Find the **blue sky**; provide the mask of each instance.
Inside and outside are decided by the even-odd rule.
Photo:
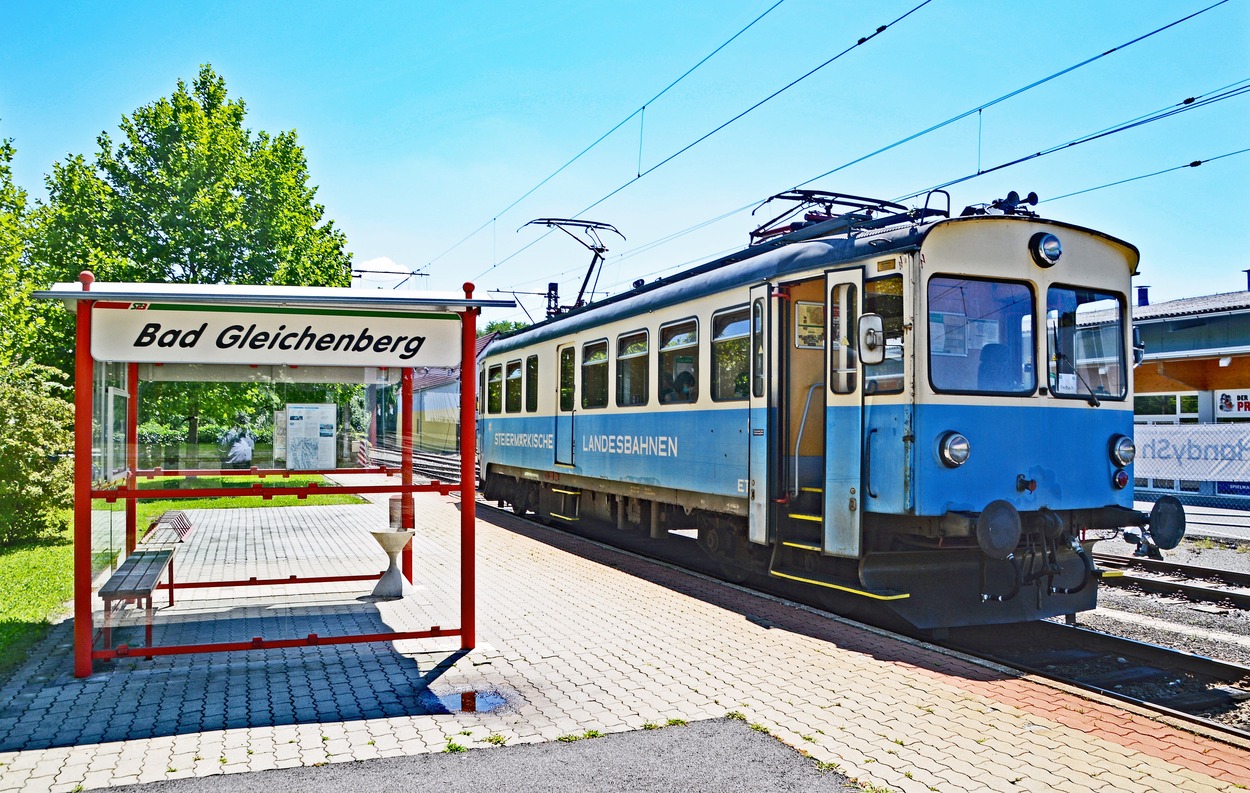
[[[541,291],[554,279],[567,301],[574,295],[590,256],[572,240],[521,224],[534,217],[572,216],[619,187],[634,182],[584,216],[616,225],[628,239],[604,238],[611,249],[598,288],[610,293],[744,244],[755,223],[748,210],[661,241],[799,183],[1213,4],[1214,0],[988,3],[936,0],[641,180],[635,176],[922,2],[840,3],[786,0],[621,129],[519,204],[503,210],[774,4],[776,0],[703,2],[382,3],[354,6],[306,1],[295,3],[76,3],[9,6],[0,35],[0,135],[17,144],[16,179],[38,198],[52,163],[72,153],[94,154],[97,134],[115,130],[122,115],[172,92],[178,79],[192,80],[200,63],[211,63],[248,107],[252,130],[297,130],[327,214],[345,231],[359,268],[422,268],[427,289],[453,289],[470,279],[482,290]],[[956,123],[819,180],[809,187],[892,199],[1103,129],[1250,78],[1250,0],[1231,0],[1207,13]],[[1242,269],[1250,268],[1250,152],[1121,186],[1042,204],[1042,215],[1103,230],[1138,245],[1152,301],[1247,288]],[[1032,189],[1044,199],[1250,148],[1250,96],[1239,96],[953,186],[954,208]],[[522,297],[537,318],[542,298]],[[518,312],[497,312],[492,318],[526,318]]]

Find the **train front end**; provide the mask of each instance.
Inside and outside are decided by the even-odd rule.
[[[1032,217],[971,216],[937,223],[926,235],[915,262],[912,299],[914,396],[910,421],[910,454],[902,462],[900,489],[908,502],[870,516],[860,578],[871,589],[909,592],[909,597],[891,604],[901,616],[921,628],[1034,620],[1094,608],[1100,575],[1088,552],[1089,539],[1128,526],[1147,526],[1159,547],[1175,547],[1184,531],[1184,514],[1175,500],[1162,501],[1149,516],[1133,509],[1133,349],[1128,296],[1139,253],[1130,245],[1092,231]]]

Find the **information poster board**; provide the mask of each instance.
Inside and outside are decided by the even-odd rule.
[[[335,403],[321,404],[287,404],[286,409],[286,467],[290,470],[332,469],[336,467],[335,445],[337,412]]]

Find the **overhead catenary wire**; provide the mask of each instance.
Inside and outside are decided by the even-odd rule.
[[[1162,109],[1080,137],[974,172],[900,197],[894,200],[902,201],[917,197],[932,191],[942,189],[974,179],[987,174],[1043,157],[1186,112],[1250,93],[1250,77],[1206,94],[1191,97]]]
[[[1003,102],[1130,47],[1195,18],[1229,2],[1229,0],[1219,0],[1207,6],[1053,73],[953,116],[802,182],[792,189],[797,189],[922,137]],[[582,210],[577,215],[583,214],[627,187],[649,173],[721,129],[722,125],[666,159]],[[660,240],[640,246],[635,250],[639,252],[664,244],[701,228],[712,221],[698,223],[685,230],[671,234]],[[522,247],[480,274],[479,278],[527,250],[543,238],[539,238]],[[729,211],[716,219],[729,216],[757,204],[758,198],[741,208]],[[922,7],[917,6],[890,24],[894,24]],[[762,103],[758,103],[727,123],[731,123]],[[881,26],[873,36],[878,34],[888,26]],[[844,52],[817,68],[822,68]],[[864,43],[870,37],[866,37],[858,43]],[[618,260],[623,257],[612,257]]]
[[[876,28],[871,34],[861,37],[856,42],[794,80],[755,103],[731,118],[640,173],[636,176],[576,213],[573,217],[578,217],[602,203],[656,170],[662,167],[788,90],[812,76],[854,50],[872,40],[888,29],[930,4],[934,0],[924,0],[917,5],[890,22]]]
[[[801,182],[791,189],[797,189],[936,131],[1033,89],[1145,40],[1194,18],[1230,1],[1219,0],[1213,4],[1146,33],[1121,44],[977,106],[950,117],[940,122]]]
[[[930,4],[934,0],[923,0],[920,3],[888,23],[879,26],[870,34],[860,37],[856,42],[789,83],[765,97],[645,170],[641,170],[634,177],[571,216],[577,218],[644,178],[757,109],[838,60],[850,52],[872,40],[893,26]],[[546,236],[545,235],[524,246],[480,273],[473,280],[479,279],[523,252]]]
[[[657,93],[554,171],[498,212],[491,218],[429,261],[427,267],[458,248],[553,179],[634,118],[645,112],[646,107],[659,99],[730,44],[741,36],[786,1],[777,0],[773,4],[692,66]],[[641,162],[641,131],[640,129],[639,162]]]
[[[1208,163],[1250,152],[1250,147],[1203,159],[1195,160],[1179,165],[1145,174],[1075,191],[1043,200],[1038,203],[1047,203],[1133,182],[1142,180],[1188,168],[1195,168]]]

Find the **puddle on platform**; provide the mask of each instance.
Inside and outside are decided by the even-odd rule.
[[[506,707],[507,699],[497,691],[468,691],[439,695],[427,690],[418,695],[418,702],[427,714],[474,713],[490,713]]]

